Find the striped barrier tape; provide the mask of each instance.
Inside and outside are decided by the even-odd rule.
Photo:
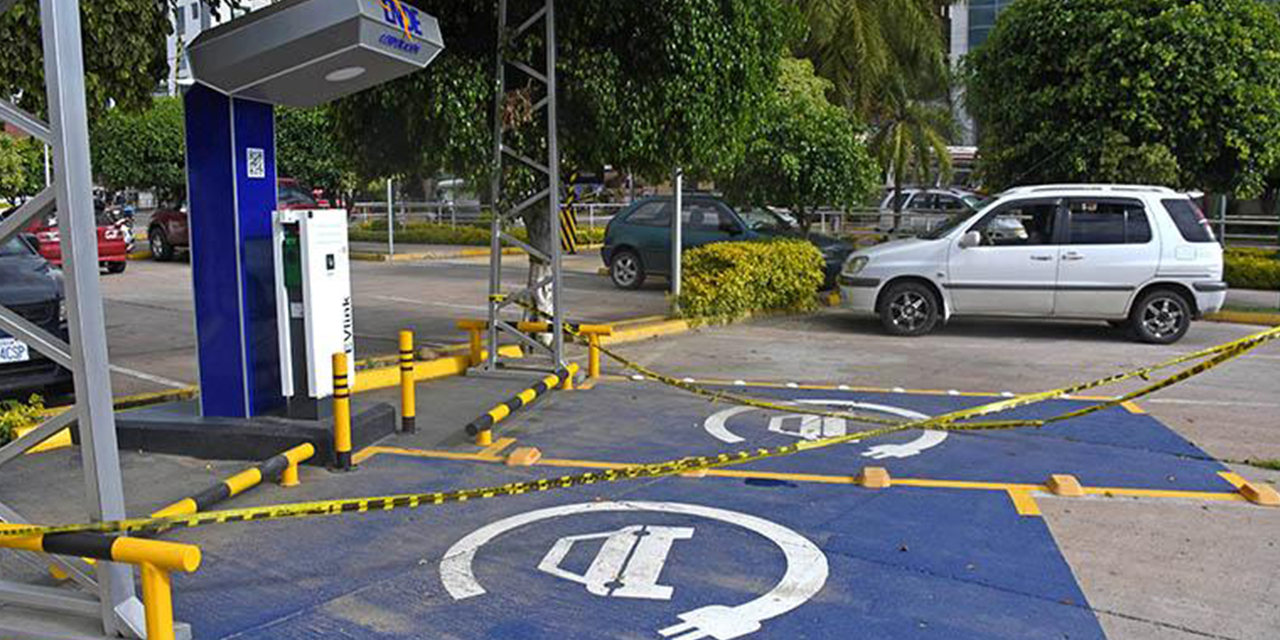
[[[236,509],[160,518],[143,518],[57,526],[14,525],[0,530],[0,538],[29,537],[66,533],[139,533],[231,523],[406,509],[629,480],[664,477],[715,468],[739,465],[774,457],[782,457],[907,430],[924,429],[947,431],[997,430],[1026,426],[1041,426],[1121,404],[1150,394],[1209,370],[1280,336],[1280,327],[1156,365],[1061,389],[1017,397],[942,415],[813,441],[804,441],[772,448],[749,449],[712,456],[690,457],[662,462],[473,489],[318,501]],[[1088,408],[1041,420],[1018,420],[969,423],[965,420],[1036,403],[1066,395],[1070,389],[1087,389],[1137,377],[1146,378],[1146,373],[1198,358],[1209,358],[1192,367],[1135,391]]]

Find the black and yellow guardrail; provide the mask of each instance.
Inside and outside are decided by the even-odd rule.
[[[471,422],[466,427],[467,435],[474,437],[477,445],[486,446],[492,444],[492,431],[493,427],[519,409],[532,403],[540,396],[556,388],[572,389],[572,378],[579,369],[577,364],[571,363],[566,367],[545,377],[505,402],[499,404]]]
[[[0,537],[0,546],[12,549],[133,564],[140,568],[147,639],[152,640],[175,640],[170,572],[177,571],[189,573],[198,570],[202,559],[200,549],[193,545],[126,537],[114,537],[89,533],[49,534],[36,533]],[[16,528],[28,528],[23,525],[0,524],[0,534]]]
[[[163,517],[196,513],[242,493],[258,485],[264,480],[279,477],[281,486],[290,488],[299,484],[298,466],[315,455],[315,448],[311,443],[304,443],[271,458],[254,467],[242,471],[190,497],[184,498],[171,504],[152,514],[153,517]]]
[[[562,251],[572,254],[577,254],[577,219],[573,208],[577,200],[577,193],[574,187],[577,177],[577,173],[573,173],[565,185],[565,192],[560,211],[560,235]]]
[[[576,324],[564,323],[565,331],[575,336],[581,336],[589,348],[589,377],[594,379],[600,376],[600,359],[601,337],[612,335],[613,331],[612,325],[602,324]],[[461,319],[455,324],[458,329],[468,332],[468,341],[472,366],[478,366],[483,360],[483,333],[489,329],[488,321],[480,319]],[[546,333],[552,331],[552,323],[545,321],[521,321],[516,323],[517,330],[525,334]]]
[[[538,492],[610,482],[670,476],[792,455],[908,430],[969,431],[1038,427],[1116,406],[1140,398],[1214,368],[1280,336],[1280,327],[1151,366],[1053,390],[1018,396],[925,419],[887,425],[829,438],[799,442],[773,448],[754,448],[708,456],[692,457],[486,487],[450,491],[353,498],[263,506],[161,518],[142,518],[56,526],[14,525],[0,530],[0,545],[16,537],[72,533],[149,532],[239,522],[313,517],[403,509]],[[1083,390],[1136,378],[1148,379],[1149,373],[1195,360],[1204,361],[1137,390],[1079,410],[1049,418],[978,422],[972,419],[1073,394]],[[843,417],[864,421],[867,416],[839,413]],[[788,412],[805,408],[786,406]],[[730,394],[718,394],[719,398],[730,399]]]

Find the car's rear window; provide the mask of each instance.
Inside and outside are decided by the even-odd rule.
[[[1194,243],[1205,243],[1216,242],[1210,223],[1194,203],[1186,199],[1166,199],[1161,201],[1163,206],[1168,212],[1184,240]]]
[[[17,256],[22,256],[31,255],[32,251],[25,242],[15,237],[7,240],[0,244],[0,257]]]

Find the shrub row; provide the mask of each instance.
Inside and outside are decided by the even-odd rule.
[[[396,229],[395,239],[397,243],[478,246],[487,246],[490,242],[490,228],[471,225],[460,225],[454,226],[436,223],[410,223]],[[349,240],[356,241],[386,242],[387,233],[385,220],[352,226],[349,232]],[[603,241],[604,228],[578,228],[577,238],[580,244],[596,244]],[[527,234],[525,228],[516,228],[511,231],[513,236],[527,241]]]
[[[683,316],[728,319],[740,318],[753,312],[770,310],[793,311],[810,310],[816,305],[815,293],[824,282],[824,261],[821,252],[809,242],[802,240],[781,239],[770,241],[735,242],[715,243],[692,249],[684,253],[682,261],[682,290],[678,300],[679,313]]]
[[[35,426],[40,423],[44,408],[43,399],[37,395],[32,395],[26,403],[13,400],[0,401],[0,446],[10,442],[18,429]]]
[[[1226,251],[1224,258],[1225,273],[1224,278],[1230,287],[1237,288],[1271,290],[1280,290],[1280,255],[1275,251],[1264,249],[1232,248]]]

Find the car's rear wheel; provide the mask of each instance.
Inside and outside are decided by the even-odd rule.
[[[151,251],[155,260],[165,262],[173,259],[174,250],[172,245],[168,240],[167,235],[161,227],[153,227],[148,234],[148,240]]]
[[[902,282],[890,286],[883,296],[880,311],[881,322],[886,331],[894,335],[907,336],[918,336],[927,334],[936,328],[941,318],[941,306],[935,294],[929,287],[917,282]]]
[[[616,287],[623,289],[638,289],[646,279],[646,272],[638,254],[629,249],[623,249],[616,252],[610,263],[610,276]]]
[[[106,268],[109,274],[119,274],[124,272],[127,267],[127,261],[113,261],[106,263]]]
[[[1186,297],[1175,291],[1167,289],[1157,289],[1142,296],[1132,309],[1129,322],[1134,335],[1140,341],[1155,344],[1171,344],[1181,339],[1189,329],[1192,317],[1192,308]]]

